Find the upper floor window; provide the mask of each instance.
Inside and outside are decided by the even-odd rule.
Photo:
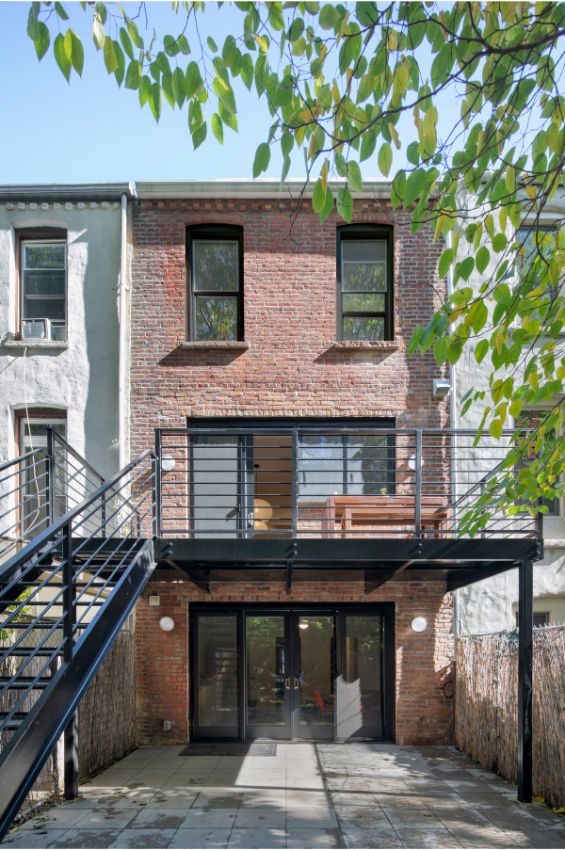
[[[66,234],[62,232],[53,232],[47,237],[39,233],[28,236],[21,234],[19,244],[20,308],[19,325],[22,338],[30,338],[52,340],[66,340],[67,317],[66,296],[67,261],[67,247]]]
[[[189,284],[189,335],[192,340],[201,341],[243,340],[243,249],[242,228],[233,226],[199,226],[188,229]]]
[[[338,317],[338,338],[342,340],[388,340],[393,338],[392,287],[392,229],[373,225],[352,225],[338,228],[337,237]]]

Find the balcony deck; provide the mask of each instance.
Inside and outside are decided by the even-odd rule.
[[[483,494],[498,471],[515,434],[506,431],[500,443],[487,436],[477,441],[474,431],[390,429],[361,424],[356,427],[299,422],[291,427],[159,430],[157,434],[158,480],[157,530],[159,559],[162,569],[177,567],[192,576],[208,578],[210,571],[249,568],[332,570],[364,570],[368,584],[375,586],[403,573],[411,577],[433,574],[445,579],[450,590],[543,556],[539,521],[528,513],[484,512],[472,535],[468,531],[470,514],[480,507]]]

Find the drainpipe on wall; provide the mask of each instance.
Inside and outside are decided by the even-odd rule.
[[[456,386],[456,371],[453,364],[449,363],[448,366],[449,382],[451,388],[449,396],[449,416],[451,429],[456,429],[458,424],[457,413]],[[452,472],[451,481],[452,493],[452,503],[455,504],[457,498],[456,483],[456,477],[453,473],[457,468],[457,435],[453,433],[451,446],[452,456],[451,464]],[[454,632],[455,636],[458,636],[460,632],[459,611],[459,591],[455,590],[453,596],[453,601],[454,608],[453,612]],[[453,284],[451,267],[449,267],[446,278],[447,297],[450,297],[453,291]],[[447,247],[452,248],[452,236],[451,231],[448,231]],[[453,519],[456,524],[457,518],[455,514]]]
[[[129,410],[127,388],[128,377],[127,373],[128,365],[128,319],[127,300],[128,287],[127,283],[128,263],[128,195],[124,193],[121,197],[121,234],[118,312],[119,328],[118,378],[118,465],[121,470],[127,463],[129,459],[129,441],[128,428]]]

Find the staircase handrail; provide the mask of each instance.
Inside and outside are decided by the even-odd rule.
[[[7,577],[25,561],[35,554],[76,517],[119,482],[126,475],[148,458],[156,459],[153,449],[147,449],[111,477],[107,479],[91,494],[78,505],[73,508],[47,528],[0,566],[0,582]]]

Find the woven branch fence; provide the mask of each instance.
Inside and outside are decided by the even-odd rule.
[[[517,632],[503,632],[495,635],[459,637],[456,642],[455,745],[483,766],[496,772],[513,782],[517,781],[517,743],[518,639]],[[565,806],[565,626],[535,630],[533,644],[533,782],[534,794],[554,806]]]

